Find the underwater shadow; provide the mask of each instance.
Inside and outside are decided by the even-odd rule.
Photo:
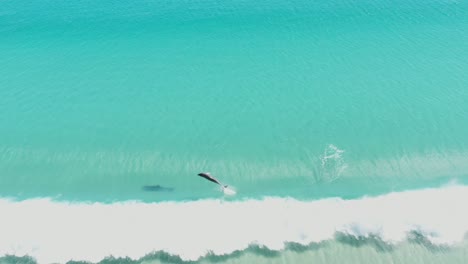
[[[143,192],[144,191],[151,192],[173,192],[174,190],[174,188],[170,187],[166,187],[159,185],[146,185],[142,187]]]

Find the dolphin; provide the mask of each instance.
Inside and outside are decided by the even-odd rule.
[[[221,183],[216,179],[212,176],[211,176],[209,172],[201,172],[203,173],[199,173],[198,176],[202,177],[221,186],[221,187],[226,188],[228,187],[228,185],[224,185]]]
[[[161,192],[171,192],[175,189],[174,188],[164,187],[160,185],[147,185],[142,187],[142,188],[144,191]]]

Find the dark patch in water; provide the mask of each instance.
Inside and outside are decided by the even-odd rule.
[[[139,259],[135,260],[128,257],[122,258],[116,258],[112,256],[108,257],[95,264],[138,264],[147,261],[151,262],[152,261],[159,261],[164,263],[183,264],[187,264],[196,263],[193,261],[186,261],[182,260],[179,256],[170,254],[163,251],[158,251],[149,254]],[[93,262],[79,261],[69,261],[65,264],[93,264]]]
[[[250,245],[247,249],[243,250],[237,250],[229,254],[217,255],[212,252],[210,252],[205,256],[199,259],[198,261],[208,260],[210,262],[223,262],[229,260],[229,259],[238,258],[247,253],[252,253],[256,255],[259,255],[264,257],[271,258],[279,256],[280,252],[276,250],[272,250],[264,246],[258,245]]]
[[[158,251],[149,254],[141,258],[136,262],[139,263],[146,261],[158,260],[164,263],[182,264],[186,264],[197,263],[194,261],[185,261],[181,259],[182,258],[177,255],[173,255],[169,253],[162,251]]]
[[[300,253],[313,250],[317,250],[322,248],[325,247],[326,242],[316,243],[311,243],[307,245],[302,244],[295,242],[289,242],[285,243],[285,249],[288,250],[295,252]]]
[[[145,191],[154,192],[171,192],[175,189],[174,188],[166,187],[164,187],[160,185],[146,185],[141,188]]]
[[[119,258],[109,257],[105,259],[100,261],[99,264],[111,264],[115,263],[124,264],[134,264],[139,263],[139,262],[128,257],[124,258]]]
[[[442,245],[437,245],[433,244],[430,240],[421,233],[416,231],[412,231],[408,234],[408,238],[407,238],[410,243],[418,244],[423,246],[429,250],[434,253],[444,252],[449,250],[451,248],[450,247]]]
[[[396,249],[397,245],[393,245],[382,240],[379,236],[375,234],[367,236],[357,236],[341,233],[335,233],[335,240],[341,243],[349,245],[354,247],[371,246],[380,252],[387,252],[392,251]],[[407,240],[410,243],[416,244],[424,247],[428,250],[434,253],[438,253],[443,252],[450,250],[450,247],[445,245],[436,245],[431,242],[428,238],[421,233],[416,231],[412,231],[408,233]]]
[[[218,263],[240,258],[249,253],[267,258],[272,258],[279,257],[285,251],[291,251],[299,253],[318,250],[329,246],[334,240],[328,240],[322,242],[305,245],[294,242],[285,242],[285,250],[273,250],[261,245],[252,244],[247,248],[243,250],[237,250],[228,254],[216,255],[212,251],[194,261],[189,260],[185,261],[180,256],[171,254],[164,251],[156,251],[145,256],[139,259],[134,260],[128,257],[122,258],[117,258],[109,256],[95,264],[138,264],[144,262],[158,261],[163,263],[182,264],[209,263]],[[378,235],[362,236],[356,236],[344,233],[335,233],[335,241],[354,247],[370,246],[381,252],[389,252],[395,250],[398,245],[392,245],[383,241]],[[447,246],[439,246],[432,243],[421,233],[414,231],[408,234],[407,242],[420,245],[435,253],[440,253],[451,248]],[[37,262],[32,258],[27,256],[19,257],[8,255],[0,258],[0,263],[5,263],[36,264]],[[75,261],[71,260],[66,264],[93,264],[93,262],[81,261]]]
[[[6,255],[2,257],[0,257],[0,263],[13,264],[36,264],[37,262],[32,257],[28,256],[24,256],[20,257],[12,255]]]
[[[374,247],[377,251],[382,252],[386,252],[394,250],[394,246],[382,240],[379,236],[375,235],[363,236],[356,236],[343,233],[336,233],[335,236],[335,240],[341,243],[349,245],[355,247],[360,247],[368,245]]]

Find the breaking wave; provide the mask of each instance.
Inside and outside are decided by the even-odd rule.
[[[266,197],[260,200],[227,201],[221,200],[206,200],[178,202],[145,203],[137,201],[131,201],[107,204],[101,203],[82,203],[58,202],[48,198],[19,201],[7,198],[0,199],[0,235],[0,256],[30,256],[40,263],[63,262],[78,260],[97,262],[107,257],[139,259],[150,254],[180,262],[195,260],[202,258],[220,258],[247,250],[273,254],[284,249],[305,250],[330,240],[335,240],[347,243],[370,243],[383,249],[409,239],[418,239],[429,245],[440,246],[450,246],[463,241],[468,230],[468,216],[465,203],[468,199],[468,186],[449,185],[438,188],[392,193],[375,197],[365,197],[353,200],[334,198],[312,201],[302,201],[290,198]]]

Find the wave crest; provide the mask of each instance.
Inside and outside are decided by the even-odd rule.
[[[434,246],[449,245],[462,241],[468,229],[468,216],[464,202],[468,199],[468,186],[446,186],[436,189],[402,192],[353,200],[345,200],[337,198],[314,201],[299,201],[294,199],[269,197],[261,200],[230,201],[208,200],[181,202],[145,203],[134,201],[110,204],[57,202],[49,199],[38,199],[19,201],[0,199],[1,223],[0,255],[31,255],[41,263],[66,262],[71,259],[79,259],[96,262],[108,256],[123,257],[138,259],[152,252],[164,252],[170,256],[176,256],[185,261],[198,259],[203,256],[221,256],[257,246],[273,254],[278,250],[294,248],[301,250],[304,245],[320,245],[323,241],[333,240],[350,244],[369,243],[383,250],[391,249],[392,244],[411,239]]]

